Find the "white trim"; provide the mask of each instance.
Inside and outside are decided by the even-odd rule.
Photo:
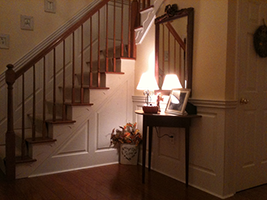
[[[189,99],[189,102],[198,107],[214,108],[227,109],[233,109],[237,107],[238,103],[238,101],[236,100],[216,100],[198,99]],[[145,96],[133,96],[132,98],[133,102],[140,102],[145,103]]]
[[[215,108],[232,109],[237,107],[237,102],[238,104],[237,100],[215,100],[199,99],[189,99],[189,102],[195,105],[195,106],[202,107]]]
[[[29,178],[42,176],[55,174],[60,173],[75,171],[79,170],[88,169],[92,168],[105,166],[110,165],[117,164],[120,162],[110,162],[112,163],[107,163],[103,164],[95,165],[83,167],[72,169],[57,171],[50,172],[46,173],[42,173],[38,174],[30,175]]]

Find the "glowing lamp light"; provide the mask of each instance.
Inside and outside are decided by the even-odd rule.
[[[158,85],[156,81],[155,77],[148,73],[143,73],[138,84],[137,89],[138,90],[144,90],[144,94],[146,97],[146,102],[147,106],[143,106],[144,113],[145,112],[156,112],[158,111],[158,107],[156,106],[149,106],[150,98],[150,94],[151,96],[152,91],[157,90],[159,89]]]
[[[171,90],[175,88],[178,89],[178,88],[182,88],[182,86],[177,76],[178,75],[172,74],[167,74],[165,77],[162,87],[162,90]]]

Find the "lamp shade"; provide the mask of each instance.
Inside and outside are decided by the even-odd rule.
[[[150,90],[148,91],[158,90],[159,88],[157,83],[155,77],[148,73],[143,73],[138,84],[137,89],[138,90]]]
[[[182,86],[177,76],[178,75],[172,74],[167,74],[165,77],[162,87],[162,90],[171,90],[175,88],[182,88]]]

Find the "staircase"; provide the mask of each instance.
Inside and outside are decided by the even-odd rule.
[[[8,86],[8,101],[6,122],[8,126],[1,124],[2,131],[0,138],[0,152],[2,160],[0,167],[5,172],[7,179],[12,180],[16,178],[30,177],[109,164],[118,162],[117,150],[109,147],[109,134],[113,128],[132,120],[132,102],[131,97],[134,91],[135,41],[134,27],[136,27],[140,8],[150,7],[150,1],[116,1],[102,0],[63,33],[56,38],[39,53],[32,58],[15,72],[13,65],[7,65],[6,82]]]

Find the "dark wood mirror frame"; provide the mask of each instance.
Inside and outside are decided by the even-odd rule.
[[[159,83],[159,66],[160,68],[159,58],[160,46],[159,42],[160,38],[160,25],[164,23],[172,21],[183,17],[187,17],[187,33],[185,47],[186,51],[185,56],[185,62],[184,71],[186,74],[187,84],[187,88],[190,89],[192,94],[192,75],[193,55],[193,38],[194,18],[194,8],[185,8],[187,9],[182,9],[175,12],[174,16],[169,16],[167,13],[155,19],[156,34],[155,37],[155,76],[160,88],[162,87]],[[185,83],[184,82],[182,83],[181,81],[182,86],[185,87]],[[179,80],[180,78],[178,74]]]

